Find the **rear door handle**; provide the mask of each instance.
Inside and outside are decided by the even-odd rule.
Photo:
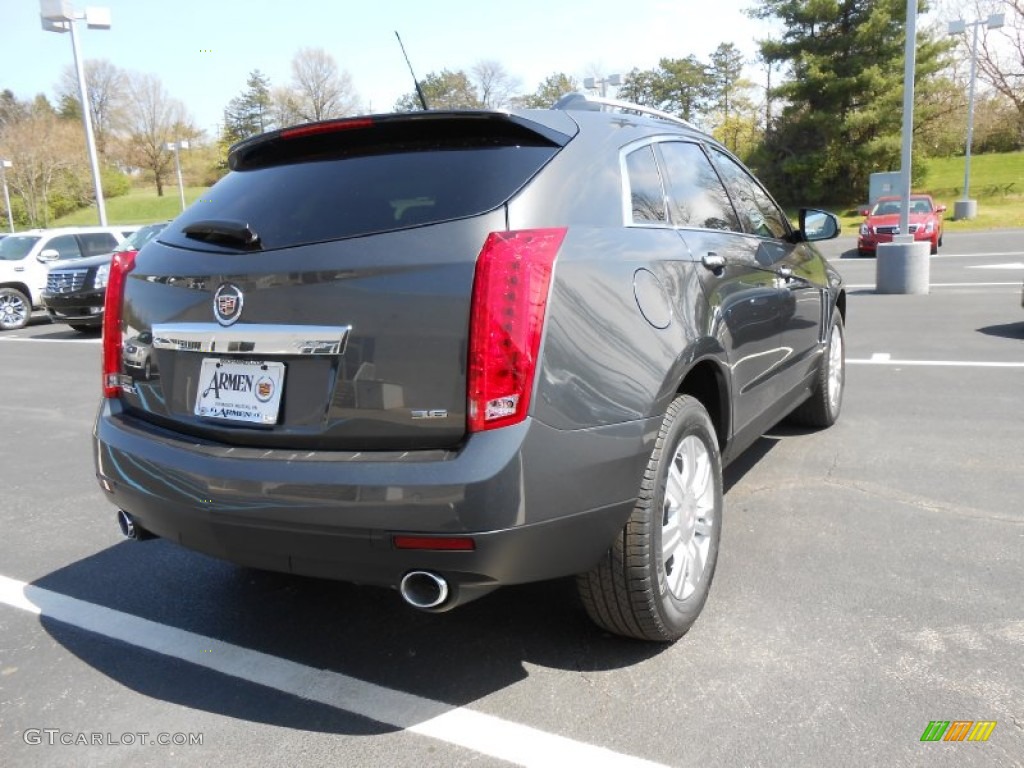
[[[794,274],[792,268],[783,266],[778,269],[777,274],[786,281],[788,282],[793,278]]]
[[[702,258],[702,264],[711,271],[716,273],[725,268],[726,262],[724,257],[713,252],[707,252]]]

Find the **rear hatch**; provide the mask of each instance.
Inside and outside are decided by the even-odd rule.
[[[126,280],[121,319],[124,348],[133,347],[131,366],[122,365],[121,400],[129,414],[177,432],[231,445],[318,450],[408,450],[457,446],[466,429],[467,340],[476,259],[489,233],[507,229],[505,205],[570,140],[576,125],[563,113],[551,111],[532,118],[492,112],[426,113],[333,121],[274,132],[241,143],[231,150],[230,173],[140,252]]]

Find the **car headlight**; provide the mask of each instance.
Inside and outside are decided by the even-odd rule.
[[[870,229],[866,223],[862,223],[860,226],[860,236],[868,236],[870,233]]]
[[[107,286],[110,269],[109,263],[98,267],[94,280],[94,288],[104,288]]]
[[[929,234],[933,233],[935,228],[935,223],[932,221],[928,221],[925,226],[924,231]]]

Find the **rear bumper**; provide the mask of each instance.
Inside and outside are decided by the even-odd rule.
[[[62,323],[72,323],[100,327],[102,323],[105,292],[90,291],[67,294],[53,294],[43,291],[42,296],[42,303],[52,321]]]
[[[868,236],[858,235],[858,250],[865,252],[875,252],[877,249],[877,245],[889,243],[893,242],[893,235],[881,234],[873,234]],[[914,233],[914,242],[937,242],[938,238],[938,234],[934,232],[929,233],[921,230]]]
[[[630,514],[660,420],[638,421],[593,430],[559,431],[530,419],[521,425],[472,436],[460,451],[377,455],[226,449],[165,432],[123,414],[117,401],[103,402],[93,438],[97,472],[111,502],[131,514],[144,529],[195,550],[245,566],[392,587],[411,569],[438,571],[457,587],[471,589],[544,580],[586,571],[601,557]],[[474,551],[399,550],[393,546],[392,535],[405,533],[472,536]]]

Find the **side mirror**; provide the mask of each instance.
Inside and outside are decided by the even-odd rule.
[[[54,249],[44,249],[37,255],[37,260],[44,263],[58,260],[60,255],[58,250]]]
[[[948,206],[944,205],[940,205],[936,207],[936,212],[938,213],[942,213],[946,211]]]
[[[838,217],[828,212],[816,209],[800,209],[799,215],[800,227],[799,231],[804,241],[818,241],[832,239],[838,236],[841,230],[841,225]]]

